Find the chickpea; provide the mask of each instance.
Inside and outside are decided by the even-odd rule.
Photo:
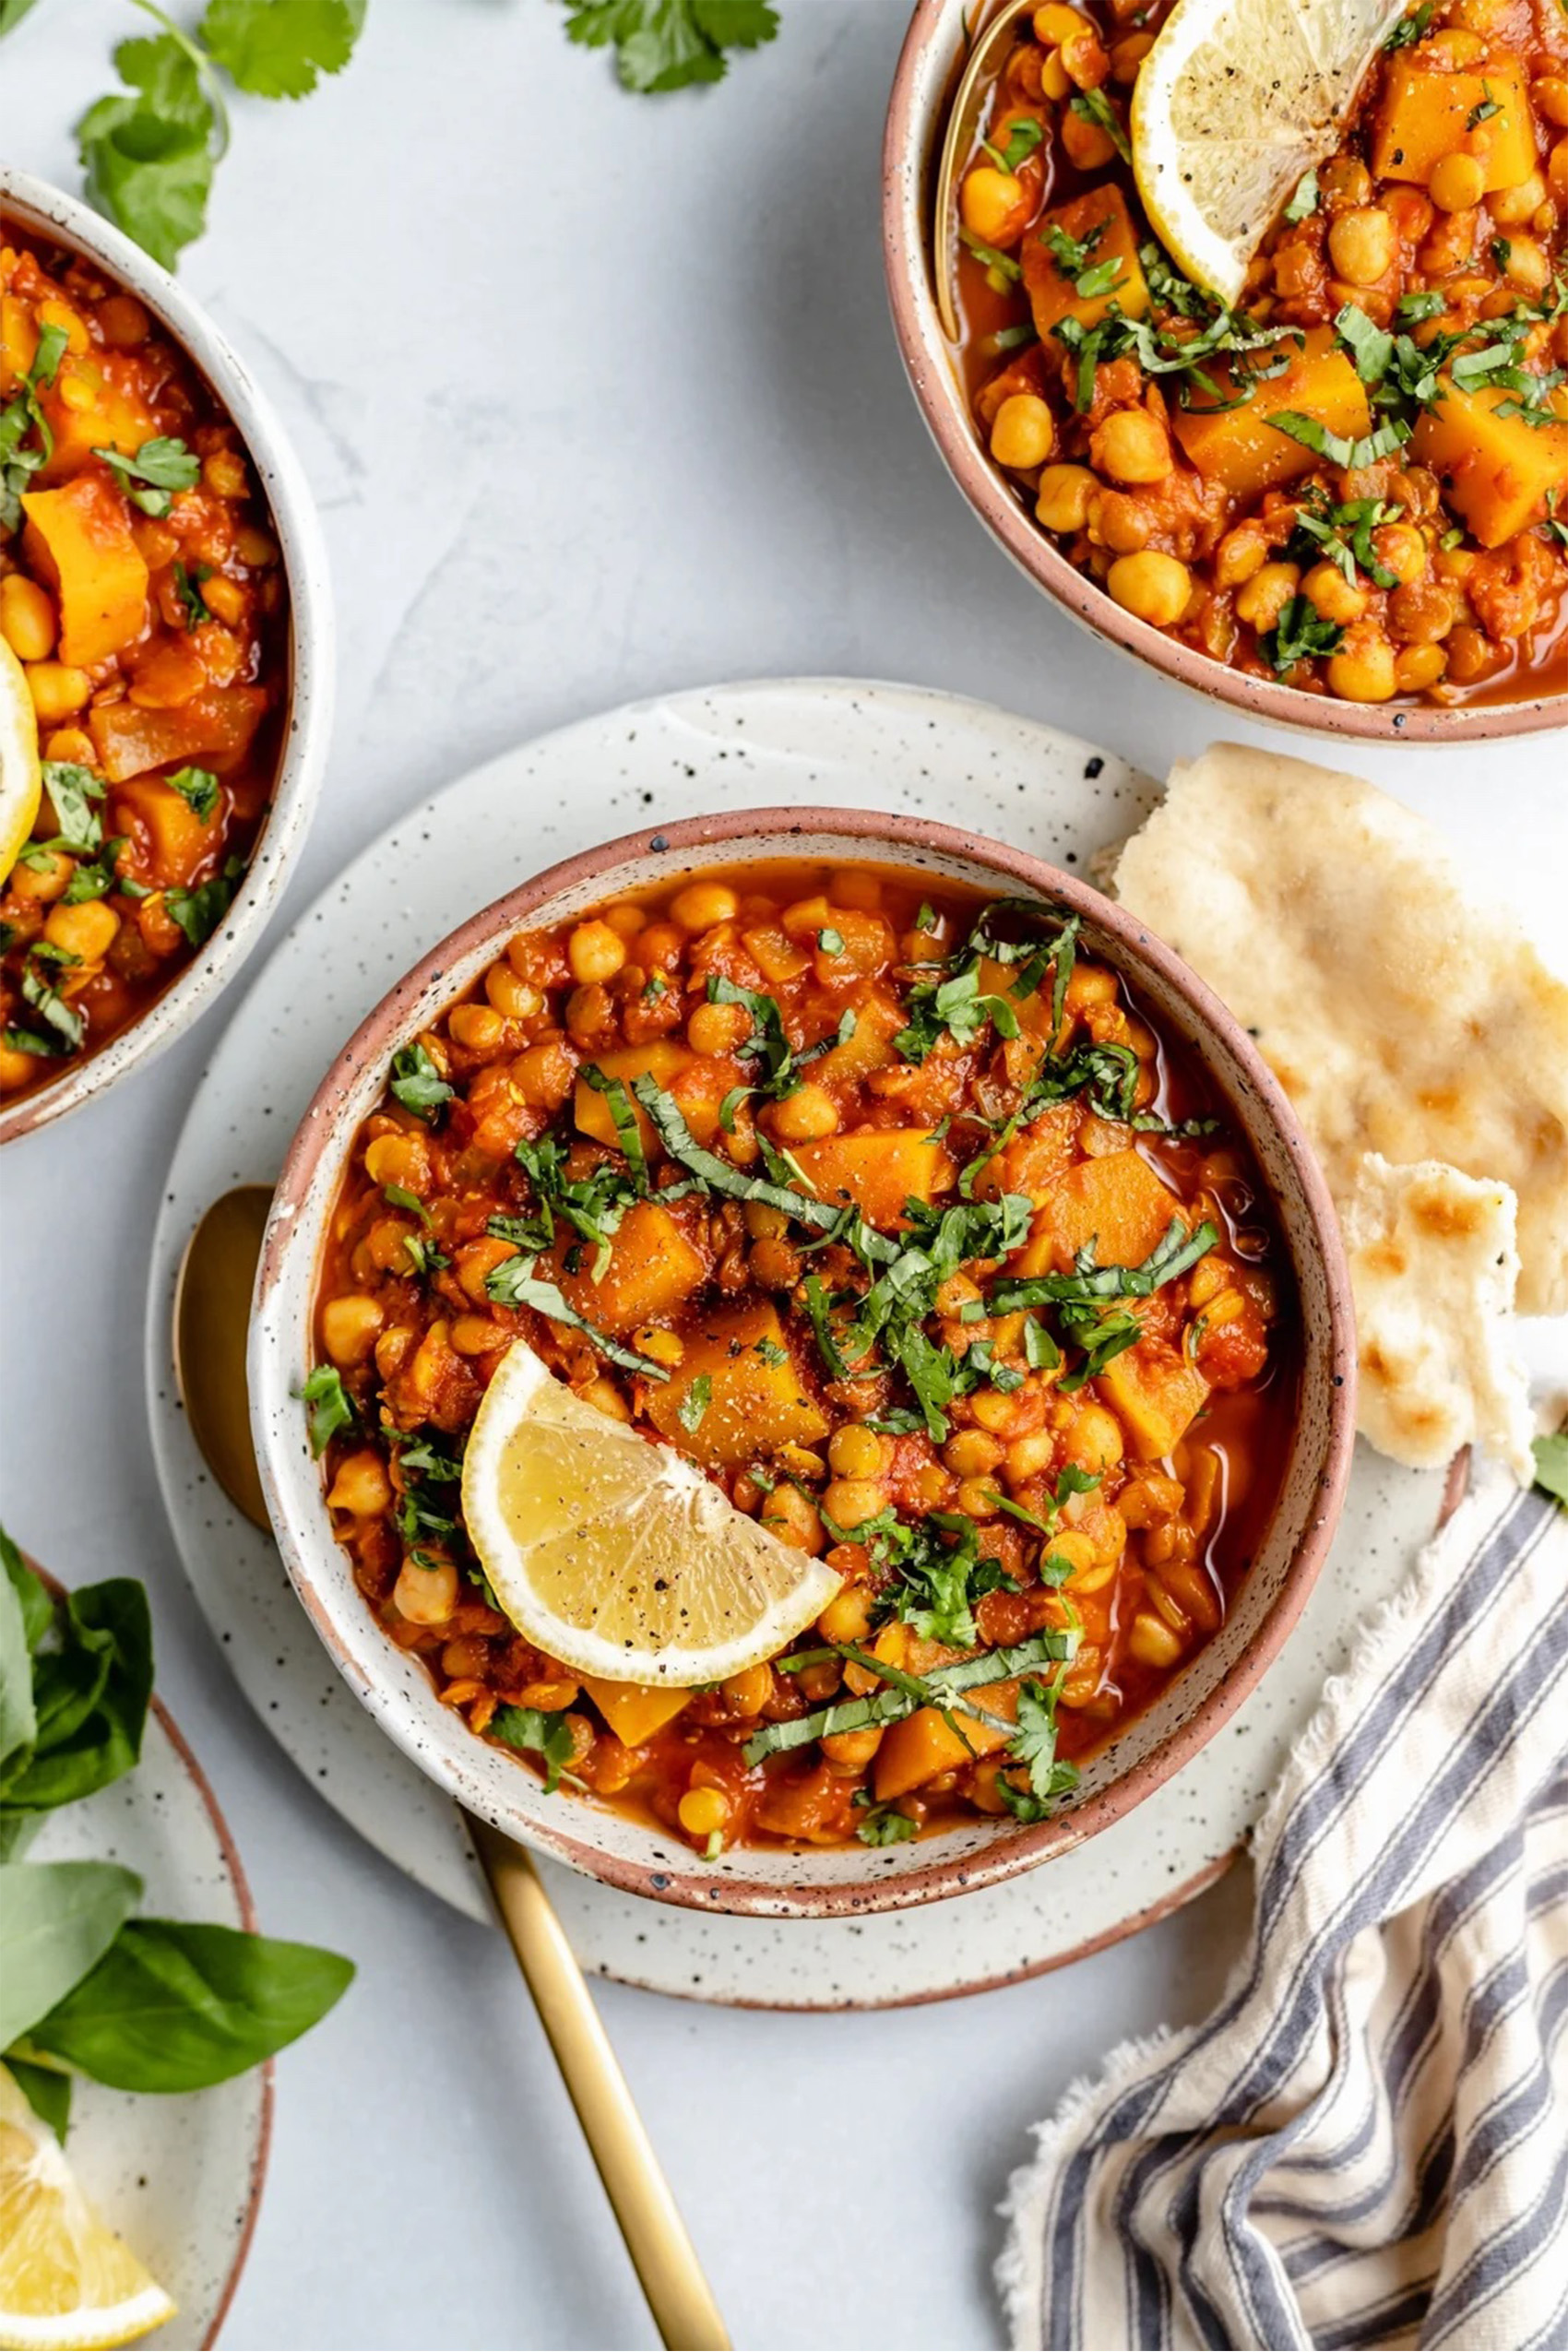
[[[1550,265],[1545,251],[1535,239],[1515,236],[1507,241],[1508,250],[1503,267],[1504,275],[1511,284],[1526,293],[1538,295],[1546,289],[1550,274]]]
[[[1532,83],[1530,95],[1536,113],[1557,127],[1568,127],[1568,75],[1549,74]]]
[[[751,1016],[742,1004],[715,1003],[699,1004],[689,1016],[686,1031],[687,1040],[695,1053],[707,1057],[721,1057],[731,1054],[752,1031]]]
[[[1326,674],[1329,690],[1339,698],[1359,703],[1377,703],[1388,700],[1396,690],[1394,650],[1387,637],[1373,624],[1361,624],[1349,631],[1341,648],[1328,659]]]
[[[100,964],[121,928],[119,917],[101,899],[75,905],[54,905],[46,920],[42,930],[48,941],[86,966]]]
[[[1056,1442],[1054,1433],[1040,1430],[1015,1439],[1007,1445],[1004,1458],[1007,1480],[1015,1490],[1048,1470],[1053,1462]]]
[[[1568,200],[1568,137],[1555,142],[1548,160],[1547,175],[1553,193],[1560,201]]]
[[[1110,53],[1111,77],[1124,85],[1134,82],[1143,59],[1153,46],[1153,34],[1140,31],[1124,35],[1114,42]]]
[[[822,1086],[808,1081],[772,1108],[769,1122],[778,1139],[788,1144],[808,1142],[832,1135],[839,1126],[839,1112],[831,1094]]]
[[[57,623],[53,601],[45,589],[22,573],[13,573],[0,580],[0,631],[19,660],[26,662],[41,661],[53,652],[57,636]]]
[[[367,1360],[385,1320],[385,1312],[379,1301],[366,1294],[347,1292],[327,1301],[322,1310],[321,1325],[324,1345],[333,1362],[341,1368],[354,1367]]]
[[[344,1510],[357,1516],[374,1516],[389,1508],[393,1492],[381,1455],[371,1448],[345,1456],[327,1498],[329,1508]]]
[[[1047,465],[1040,476],[1037,490],[1036,517],[1046,529],[1059,532],[1075,532],[1084,529],[1088,516],[1090,501],[1099,487],[1094,473],[1082,466],[1063,464]]]
[[[1090,534],[1116,555],[1137,553],[1146,547],[1152,529],[1152,518],[1135,495],[1129,492],[1107,489],[1100,492],[1091,510]]]
[[[1234,600],[1238,618],[1260,633],[1274,627],[1287,603],[1297,592],[1301,578],[1299,568],[1292,564],[1272,561],[1263,565],[1242,588]]]
[[[875,1479],[885,1467],[885,1441],[875,1432],[857,1423],[848,1423],[834,1431],[827,1447],[829,1465],[837,1478],[852,1480]]]
[[[1065,4],[1065,0],[1046,0],[1033,12],[1032,26],[1036,38],[1043,46],[1055,48],[1085,30],[1087,19],[1079,10]]]
[[[1139,1663],[1156,1669],[1169,1669],[1180,1661],[1183,1645],[1179,1636],[1158,1614],[1140,1610],[1134,1617],[1128,1637],[1128,1646],[1132,1655]]]
[[[377,1135],[365,1148],[364,1164],[367,1174],[380,1187],[396,1186],[421,1194],[430,1182],[430,1158],[423,1137],[408,1131]]]
[[[763,1289],[788,1290],[802,1277],[802,1263],[799,1249],[784,1239],[763,1239],[754,1243],[748,1253],[747,1265],[754,1279]]]
[[[826,1487],[822,1503],[823,1514],[837,1526],[851,1531],[876,1517],[887,1505],[887,1492],[883,1486],[870,1479],[836,1479]]]
[[[1120,1424],[1106,1408],[1091,1403],[1080,1412],[1067,1438],[1063,1459],[1087,1471],[1102,1473],[1123,1459],[1124,1443]]]
[[[507,1344],[511,1334],[489,1316],[469,1314],[457,1316],[450,1325],[451,1346],[457,1354],[469,1359],[485,1355]]]
[[[86,670],[50,659],[40,659],[28,664],[25,674],[37,719],[45,725],[65,719],[83,707],[91,693],[91,680]]]
[[[739,901],[736,893],[726,885],[710,883],[694,883],[682,889],[671,901],[669,911],[672,921],[688,933],[700,933],[733,920],[738,912]]]
[[[1106,583],[1112,599],[1134,616],[1159,627],[1170,627],[1182,617],[1191,594],[1192,577],[1187,566],[1172,556],[1150,551],[1121,556],[1111,566]]]
[[[821,1740],[822,1752],[836,1774],[851,1776],[861,1772],[875,1754],[883,1738],[882,1727],[873,1726],[857,1731],[828,1735]]]
[[[1453,628],[1457,616],[1457,600],[1452,588],[1440,583],[1424,579],[1397,588],[1390,596],[1387,611],[1388,627],[1395,639],[1408,644],[1434,643],[1445,638]]]
[[[984,1521],[995,1517],[999,1507],[994,1488],[991,1482],[982,1479],[969,1479],[960,1481],[956,1500],[957,1509],[965,1515],[977,1521]]]
[[[841,1592],[829,1602],[817,1620],[816,1628],[825,1641],[844,1645],[861,1645],[870,1632],[872,1617],[872,1604],[869,1595],[860,1587],[851,1586]]]
[[[995,1470],[1004,1458],[1004,1448],[995,1436],[981,1429],[957,1431],[948,1440],[943,1450],[943,1464],[959,1479],[975,1479]]]
[[[1402,648],[1396,656],[1396,682],[1399,692],[1420,692],[1437,682],[1444,675],[1447,666],[1447,655],[1440,646],[1428,645]]]
[[[1069,96],[1073,84],[1059,50],[1052,50],[1042,61],[1039,77],[1042,96],[1059,103]]]
[[[1239,587],[1255,576],[1267,561],[1269,542],[1263,529],[1255,523],[1246,522],[1230,530],[1220,541],[1216,552],[1216,576],[1221,588]]]
[[[567,958],[574,978],[581,984],[602,983],[614,976],[626,961],[626,944],[620,934],[606,923],[594,920],[575,927],[567,944]]]
[[[1432,35],[1425,47],[1426,57],[1431,66],[1446,71],[1459,71],[1485,54],[1485,43],[1476,32],[1458,26],[1444,27]]]
[[[1059,53],[1061,63],[1073,83],[1081,90],[1098,89],[1108,77],[1110,63],[1108,54],[1094,27],[1086,25],[1061,44]]]
[[[1000,247],[1016,238],[1028,215],[1029,200],[1023,184],[1015,174],[983,162],[968,171],[960,187],[960,211],[964,226],[981,243]]]
[[[1433,203],[1444,213],[1456,214],[1478,204],[1485,189],[1485,170],[1474,155],[1455,153],[1441,159],[1433,167],[1429,183],[1429,193]]]
[[[1449,667],[1448,674],[1455,683],[1469,683],[1484,678],[1501,666],[1502,651],[1480,628],[1462,624],[1451,631],[1447,643]]]
[[[1171,472],[1172,459],[1169,438],[1162,424],[1145,409],[1115,410],[1094,431],[1089,450],[1093,465],[1101,474],[1120,482],[1146,485],[1163,481]]]
[[[1011,1430],[1016,1419],[1016,1408],[1013,1396],[992,1390],[983,1390],[972,1400],[971,1408],[975,1420],[980,1428],[994,1435],[1004,1435]]]
[[[525,1102],[532,1108],[554,1110],[565,1099],[575,1085],[575,1063],[564,1044],[554,1041],[529,1046],[511,1063],[511,1076]]]
[[[990,443],[991,452],[998,463],[1013,470],[1028,470],[1044,464],[1052,453],[1055,438],[1054,420],[1047,403],[1034,394],[1020,393],[1003,400],[992,422]]]
[[[1333,222],[1329,232],[1328,247],[1333,266],[1339,277],[1357,286],[1371,286],[1382,279],[1393,264],[1397,251],[1394,222],[1386,211],[1372,206],[1342,212]]]
[[[1533,172],[1527,179],[1512,188],[1494,191],[1488,196],[1488,208],[1495,224],[1501,227],[1515,227],[1527,223],[1534,212],[1548,199],[1546,183],[1539,172]]]
[[[1396,584],[1408,585],[1420,579],[1426,573],[1429,560],[1426,541],[1420,531],[1408,524],[1395,523],[1378,527],[1372,535],[1372,546],[1380,564],[1394,576]]]
[[[248,486],[244,460],[234,450],[221,449],[207,456],[202,464],[203,486],[224,500],[239,500],[246,496]]]
[[[772,1669],[767,1663],[762,1661],[726,1680],[720,1687],[727,1703],[740,1716],[749,1717],[758,1716],[773,1696],[774,1680]]]
[[[1113,138],[1098,124],[1069,111],[1060,118],[1059,135],[1062,144],[1070,160],[1080,172],[1099,170],[1112,160],[1117,151]]]
[[[423,1627],[437,1626],[450,1620],[457,1601],[457,1574],[450,1562],[439,1562],[426,1567],[410,1559],[404,1562],[393,1591],[393,1602],[399,1615],[408,1622]]]
[[[544,1000],[540,990],[523,981],[509,964],[496,964],[485,975],[485,993],[492,1006],[505,1018],[520,1020],[534,1018],[543,1008]]]
[[[1358,585],[1347,580],[1336,565],[1325,561],[1313,565],[1303,577],[1301,589],[1320,617],[1346,625],[1360,617],[1367,606],[1367,595]]]
[[[681,1826],[690,1836],[704,1841],[722,1832],[730,1820],[731,1803],[722,1790],[711,1787],[689,1788],[679,1800],[677,1812]]]
[[[826,1536],[816,1506],[794,1486],[781,1481],[766,1500],[759,1523],[787,1545],[816,1556],[825,1549]]]

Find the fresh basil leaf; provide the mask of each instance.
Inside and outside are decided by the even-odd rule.
[[[1568,1432],[1561,1431],[1536,1437],[1533,1442],[1534,1483],[1560,1503],[1568,1505]]]
[[[690,1384],[677,1408],[677,1418],[689,1434],[695,1434],[701,1425],[711,1399],[712,1381],[710,1374],[704,1372],[695,1376]]]
[[[339,2001],[355,1974],[351,1962],[315,1946],[267,1938],[226,1927],[145,1918],[126,1923],[90,1971],[30,2028],[33,2046],[64,2060],[95,2080],[125,2091],[180,2093],[205,2088],[255,2067],[315,2025]]]
[[[499,1706],[487,1727],[490,1736],[523,1752],[538,1755],[544,1766],[546,1793],[552,1793],[564,1778],[579,1788],[582,1784],[568,1771],[575,1751],[574,1737],[564,1711],[546,1711],[510,1705]]]
[[[0,1864],[0,2049],[27,2034],[36,2038],[39,2023],[85,1978],[107,1951],[142,1894],[142,1880],[127,1869],[104,1861],[14,1862]]]
[[[453,1097],[454,1088],[442,1078],[438,1067],[426,1048],[418,1041],[398,1051],[393,1058],[390,1089],[397,1100],[429,1123],[441,1105]]]
[[[1284,208],[1283,217],[1289,223],[1297,224],[1316,211],[1320,202],[1320,189],[1317,174],[1314,169],[1306,172],[1298,183],[1295,191]]]
[[[209,822],[217,808],[220,795],[219,780],[214,773],[196,766],[186,766],[166,778],[167,784],[183,798],[202,823]]]
[[[203,945],[228,913],[237,884],[244,871],[242,859],[231,856],[221,872],[194,888],[173,885],[164,892],[164,906],[172,920],[180,927],[194,948]]]
[[[143,442],[134,457],[111,446],[95,447],[91,452],[118,475],[127,498],[150,518],[165,518],[172,510],[173,492],[193,489],[200,480],[201,462],[179,438],[159,436]]]

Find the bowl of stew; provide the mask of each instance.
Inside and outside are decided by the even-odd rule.
[[[1179,682],[1260,718],[1336,734],[1457,742],[1561,725],[1568,708],[1568,69],[1561,27],[1498,0],[1442,0],[1404,20],[1371,69],[1336,149],[1306,175],[1265,234],[1233,310],[1189,282],[1153,236],[1131,171],[1128,124],[1138,72],[1170,6],[1057,0],[1023,16],[982,101],[949,221],[934,221],[936,160],[968,45],[990,16],[952,0],[918,0],[896,75],[884,147],[884,242],[895,327],[912,387],[941,453],[974,509],[1023,571],[1084,624]],[[935,237],[953,240],[958,334],[944,332],[932,271]]]
[[[332,624],[326,557],[308,489],[280,426],[242,362],[192,299],[141,251],[77,200],[8,167],[0,173],[0,401],[6,451],[0,501],[0,632],[21,668],[36,721],[43,790],[37,821],[0,888],[0,1141],[18,1137],[76,1109],[160,1051],[213,999],[256,941],[299,848],[326,758],[332,684]]]
[[[253,1420],[268,1504],[291,1576],[339,1667],[389,1734],[443,1787],[503,1828],[618,1886],[696,1907],[789,1915],[895,1907],[987,1883],[1103,1827],[1194,1754],[1253,1686],[1293,1623],[1333,1532],[1352,1444],[1354,1362],[1346,1270],[1331,1204],[1285,1099],[1243,1031],[1170,951],[1088,886],[1004,846],[891,814],[812,810],[733,812],[627,837],[553,868],[474,917],[393,989],[327,1073],[289,1151],[264,1248],[249,1353]],[[712,1689],[651,1688],[585,1679],[533,1647],[496,1606],[461,1524],[460,1457],[491,1376],[519,1340],[607,1417],[683,1454],[780,1542],[824,1559],[841,1585],[805,1639]]]

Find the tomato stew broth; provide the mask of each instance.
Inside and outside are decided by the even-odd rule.
[[[38,821],[0,892],[0,1096],[12,1100],[53,1081],[68,1059],[89,1055],[136,1021],[191,960],[224,916],[266,815],[279,760],[289,690],[288,608],[279,548],[238,434],[204,379],[138,301],[85,258],[42,245],[8,221],[0,236],[0,632],[22,666],[35,715],[44,788]]]
[[[482,1734],[532,1708],[583,1785],[712,1850],[737,1840],[889,1841],[980,1812],[1039,1817],[1080,1758],[1146,1705],[1219,1625],[1273,1509],[1293,1417],[1297,1357],[1283,1254],[1255,1169],[1202,1069],[1104,967],[1057,945],[1061,917],[1004,905],[984,918],[997,953],[969,945],[985,900],[894,872],[793,863],[713,873],[511,943],[474,988],[395,1060],[395,1084],[360,1134],[332,1223],[317,1306],[316,1440],[328,1439],[327,1503],[364,1596],[395,1642],[424,1657],[443,1694]],[[703,1459],[681,1413],[697,1358],[711,1365],[710,1427],[741,1432],[707,1471],[783,1542],[826,1557],[844,1585],[795,1656],[690,1693],[580,1683],[489,1607],[457,1517],[455,1467],[487,1381],[517,1338],[603,1411]],[[695,1139],[744,1172],[807,1185],[912,1247],[949,1232],[951,1270],[927,1277],[917,1323],[947,1373],[913,1385],[891,1328],[864,1355],[833,1356],[880,1263],[766,1205],[693,1187],[639,1112],[652,1198],[633,1204],[609,1100],[580,1075],[586,1068],[667,1091]],[[980,1692],[991,1723],[933,1709],[765,1754],[770,1729],[879,1687],[845,1644],[908,1673],[1046,1634],[1074,1655]],[[992,1308],[999,1281],[1168,1254],[1207,1219],[1218,1240],[1176,1277],[1105,1311],[1135,1342],[1080,1383],[1086,1344],[1106,1331],[1046,1308]],[[535,1218],[553,1194],[556,1234],[539,1260],[576,1313],[646,1359],[661,1382],[619,1369],[582,1330],[497,1301],[519,1241],[491,1220]],[[724,1352],[712,1339],[749,1313],[777,1391],[739,1417],[721,1411]],[[561,1214],[596,1182],[624,1216],[602,1250]],[[1007,1739],[1019,1705],[1035,1729],[1032,1774]]]
[[[1091,13],[1053,1],[1035,11],[1003,65],[959,190],[961,362],[977,423],[992,456],[1044,531],[1123,608],[1230,667],[1349,701],[1500,702],[1568,691],[1568,18],[1551,0],[1424,0],[1372,69],[1337,151],[1302,183],[1262,243],[1234,317],[1189,285],[1152,238],[1124,152],[1133,86],[1168,6],[1116,0]],[[1210,352],[1195,374],[1180,369],[1181,349],[1201,334]],[[1315,448],[1261,421],[1272,410],[1292,414]]]

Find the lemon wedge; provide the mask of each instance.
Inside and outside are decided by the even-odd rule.
[[[1133,161],[1139,194],[1156,236],[1189,278],[1231,304],[1239,299],[1250,260],[1282,204],[1309,170],[1332,149],[1366,73],[1392,26],[1405,12],[1405,0],[1179,0],[1137,72],[1131,111]]]
[[[8,643],[0,636],[0,885],[6,880],[36,822],[42,795],[42,781],[36,717],[23,668]]]
[[[176,2306],[120,2238],[101,2221],[77,2185],[54,2133],[33,2112],[10,2073],[0,2066],[0,2346],[21,2348],[21,2352],[66,2352],[126,2345],[173,2316]]]
[[[461,1494],[468,1529],[499,1605],[533,1644],[578,1672],[621,1682],[684,1687],[722,1680],[776,1654],[814,1621],[841,1583],[821,1562],[787,1546],[742,1513],[680,1454],[601,1414],[558,1382],[532,1351],[517,1342],[504,1358],[485,1394],[465,1451]]]

